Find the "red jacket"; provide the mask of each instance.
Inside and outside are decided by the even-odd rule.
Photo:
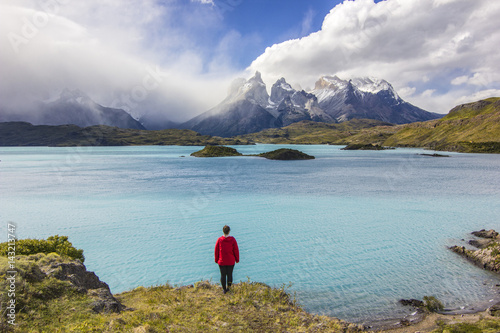
[[[235,238],[231,236],[220,236],[217,240],[215,247],[215,262],[223,266],[229,266],[239,262],[239,251],[237,243]]]

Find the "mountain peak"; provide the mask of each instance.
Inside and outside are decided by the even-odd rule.
[[[385,80],[374,77],[359,77],[351,79],[354,86],[363,92],[367,92],[375,94],[383,90],[386,90],[395,92],[391,84]]]
[[[93,103],[89,96],[82,91],[78,89],[73,89],[73,90],[66,88],[61,92],[59,99],[59,101],[64,102],[69,102],[82,104],[86,104]]]
[[[246,82],[260,85],[264,85],[265,87],[265,83],[263,82],[261,73],[258,71],[256,71],[253,77]]]
[[[327,89],[334,90],[345,89],[343,88],[347,87],[348,81],[343,80],[339,78],[336,76],[323,76],[316,82],[314,91],[315,90]]]
[[[278,80],[273,85],[271,89],[271,94],[270,98],[271,102],[276,103],[280,103],[285,97],[293,95],[296,91],[291,86],[291,85],[286,82],[285,77],[284,79],[283,77]]]
[[[251,100],[255,103],[262,106],[266,105],[269,98],[266,88],[266,86],[261,77],[261,73],[257,71],[253,77],[247,80],[243,79],[238,79],[234,80],[231,86],[229,95],[223,103],[234,102],[240,100],[246,99]]]

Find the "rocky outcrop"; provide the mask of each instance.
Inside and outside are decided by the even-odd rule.
[[[477,237],[481,237],[484,239],[469,241],[469,244],[479,247],[477,250],[469,249],[463,246],[454,246],[450,248],[453,252],[460,254],[479,266],[485,269],[495,272],[500,273],[500,247],[499,236],[497,232],[493,230],[481,230],[471,233]]]
[[[478,248],[478,250],[468,249],[464,246],[453,246],[449,248],[456,253],[463,256],[478,266],[496,273],[500,273],[500,235],[494,230],[483,230],[472,232],[471,234],[481,239],[470,240],[468,243]],[[500,302],[491,306],[488,311],[491,316],[500,316]]]
[[[98,276],[93,272],[87,271],[85,265],[78,260],[71,262],[53,262],[46,266],[39,267],[44,275],[43,278],[55,278],[62,281],[68,281],[79,293],[86,293],[94,299],[94,301],[91,305],[92,310],[98,313],[108,313],[112,312],[117,313],[121,312],[124,308],[122,304],[113,296],[108,285],[104,282],[100,280]]]
[[[109,290],[109,286],[104,282],[101,281],[94,272],[89,272],[83,264],[77,261],[73,262],[67,263],[54,263],[51,265],[42,269],[47,277],[54,277],[63,281],[68,281],[81,292],[86,292],[91,289],[99,289],[101,288]]]
[[[477,237],[491,239],[500,239],[499,234],[499,233],[492,229],[488,230],[482,229],[483,230],[471,232],[471,234]]]
[[[424,302],[420,300],[414,299],[400,299],[399,302],[401,304],[404,306],[411,306],[417,308],[423,308],[424,306]]]

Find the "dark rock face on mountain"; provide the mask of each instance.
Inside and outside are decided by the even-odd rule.
[[[96,125],[105,125],[123,128],[138,129],[145,129],[141,124],[125,111],[121,109],[109,108],[98,104],[92,100],[85,94],[78,90],[73,90],[65,89],[57,100],[47,103],[40,102],[32,112],[26,113],[16,113],[4,115],[5,119],[1,121],[20,121],[29,122],[36,125],[63,125],[72,124],[82,127],[86,127]]]
[[[249,100],[241,100],[225,105],[221,105],[215,109],[194,118],[187,123],[183,124],[181,128],[187,128],[204,135],[210,135],[226,137],[234,136],[243,133],[251,133],[259,131],[265,128],[277,127],[276,120],[272,115],[259,105]]]
[[[325,113],[319,106],[316,96],[313,95],[302,90],[303,91],[295,91],[290,95],[283,98],[276,108],[277,116],[279,127],[287,126],[300,121],[306,120],[331,123],[336,121],[332,117]]]
[[[226,137],[256,132],[266,128],[277,127],[277,123],[276,118],[265,109],[262,105],[266,105],[269,99],[265,85],[257,71],[256,75],[249,80],[236,80],[230,89],[228,97],[218,105],[212,109],[196,117],[181,125],[181,128],[185,128],[193,130],[201,134],[208,135],[214,135]]]
[[[370,78],[357,78],[347,81],[334,77],[324,76],[317,82],[314,90],[310,92],[296,90],[281,77],[271,88],[271,95],[268,94],[260,73],[256,72],[255,76],[248,80],[238,79],[234,81],[227,98],[214,108],[182,124],[181,128],[191,129],[202,134],[215,135],[225,137],[253,133],[265,129],[283,127],[303,120],[330,123],[342,122],[352,119],[370,119],[379,120],[390,123],[399,124],[437,119],[440,115],[425,111],[402,100],[387,81]]]
[[[148,130],[157,130],[170,129],[174,129],[179,127],[180,123],[179,123],[165,119],[162,117],[156,117],[152,115],[148,114],[144,114],[146,115],[141,116],[138,121],[139,121],[141,125],[145,127]]]

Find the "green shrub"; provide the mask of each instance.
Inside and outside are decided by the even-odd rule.
[[[444,307],[443,305],[438,299],[433,296],[424,296],[423,299],[425,308],[431,312],[436,312],[444,309]]]
[[[449,325],[447,325],[442,322],[438,324],[439,328],[432,332],[435,333],[498,333],[500,328],[500,321],[496,320],[488,320],[482,319],[477,322],[473,323],[460,323]]]
[[[82,263],[85,260],[82,249],[76,249],[68,240],[68,236],[63,236],[55,235],[47,238],[47,240],[33,239],[25,239],[17,240],[15,244],[15,251],[12,251],[12,243],[0,243],[0,255],[4,256],[8,256],[10,252],[15,252],[15,255],[31,255],[39,253],[49,254],[50,253],[56,253],[62,256],[80,260]]]

